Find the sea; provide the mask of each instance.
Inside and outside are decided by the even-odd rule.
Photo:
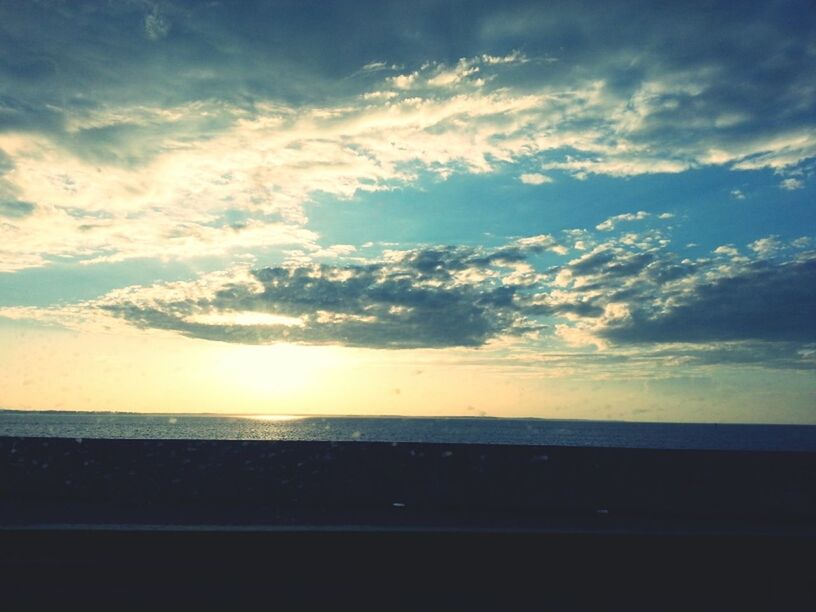
[[[234,440],[447,443],[671,449],[773,451],[816,451],[816,425],[703,424],[471,417],[417,417],[257,416],[226,416],[218,415],[0,411],[0,436],[138,439]]]

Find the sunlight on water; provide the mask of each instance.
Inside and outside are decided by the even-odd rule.
[[[254,420],[276,422],[282,422],[300,420],[308,417],[297,415],[271,414],[265,415],[238,415],[238,418],[242,418]]]
[[[495,444],[602,447],[802,451],[813,452],[816,448],[816,426],[636,423],[592,421],[551,421],[538,419],[324,417],[286,414],[248,414],[231,416],[146,414],[28,412],[0,411],[0,436],[124,439],[244,440],[464,444]]]

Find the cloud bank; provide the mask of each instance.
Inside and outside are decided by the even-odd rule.
[[[811,369],[816,365],[816,326],[811,315],[816,305],[816,256],[808,239],[784,242],[772,236],[742,248],[722,247],[703,257],[685,258],[673,250],[664,230],[653,228],[638,234],[570,230],[559,237],[542,235],[519,238],[499,247],[433,246],[384,252],[380,258],[366,258],[347,252],[353,262],[324,263],[295,261],[288,264],[207,275],[194,282],[165,283],[121,289],[75,307],[70,315],[114,317],[138,328],[169,331],[207,340],[255,344],[282,342],[390,349],[481,347],[510,340],[530,364],[553,353],[600,360],[653,361],[702,365],[721,363]],[[65,319],[66,310],[4,309],[0,316]],[[563,261],[556,265],[541,264],[555,257]]]
[[[419,348],[478,347],[499,336],[520,335],[538,330],[543,326],[526,317],[516,295],[528,282],[524,274],[531,271],[525,261],[528,253],[544,250],[539,244],[515,245],[493,251],[464,247],[437,247],[388,252],[386,258],[362,264],[332,265],[294,265],[256,269],[205,294],[178,298],[179,286],[167,287],[167,294],[157,297],[150,291],[147,298],[131,292],[123,296],[109,296],[96,306],[140,327],[175,330],[189,336],[221,341],[249,343],[289,342],[311,344],[336,344],[374,348]]]

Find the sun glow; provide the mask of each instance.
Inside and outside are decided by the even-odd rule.
[[[326,385],[348,362],[347,351],[337,347],[305,346],[281,343],[272,345],[248,345],[222,346],[213,369],[219,378],[229,382],[230,387],[254,400],[267,399],[272,402],[289,399],[294,395],[315,390]]]

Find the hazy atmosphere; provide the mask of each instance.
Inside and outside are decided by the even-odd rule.
[[[816,12],[810,2],[611,2],[587,7],[578,2],[322,2],[0,1],[0,408],[226,413],[459,415],[667,421],[816,423]]]

